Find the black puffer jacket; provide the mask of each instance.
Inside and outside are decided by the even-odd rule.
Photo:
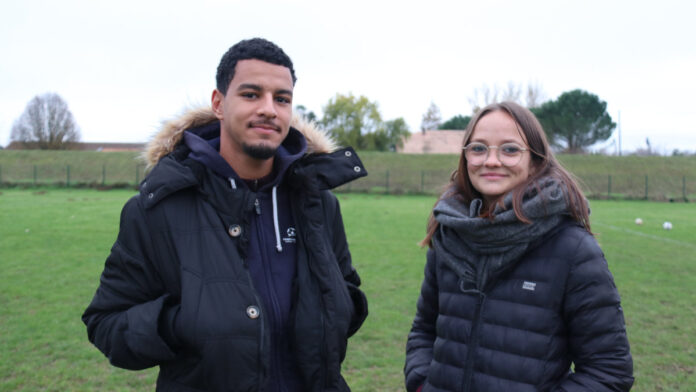
[[[268,326],[259,297],[253,286],[245,261],[249,216],[254,210],[255,194],[244,187],[236,189],[203,165],[187,158],[189,150],[181,141],[180,131],[214,119],[204,110],[181,124],[175,124],[160,145],[168,146],[164,151],[149,151],[159,161],[142,185],[140,193],[129,201],[122,211],[120,232],[106,263],[97,292],[83,316],[90,340],[117,366],[129,369],[141,369],[159,365],[158,390],[175,391],[264,391],[268,365]],[[339,368],[346,354],[347,338],[357,331],[367,315],[367,304],[363,293],[359,290],[360,278],[352,266],[337,199],[327,190],[364,174],[364,169],[351,148],[335,151],[317,150],[316,134],[306,135],[310,152],[288,169],[284,182],[293,194],[292,211],[297,230],[297,270],[294,286],[292,346],[297,366],[308,391],[349,391]],[[180,305],[177,325],[169,325],[168,311]],[[168,331],[175,331],[180,341],[173,341]]]
[[[579,226],[566,222],[539,241],[512,267],[500,276],[493,276],[483,291],[463,287],[461,279],[431,249],[428,253],[425,277],[417,307],[417,313],[408,339],[405,371],[407,390],[413,392],[423,384],[423,392],[446,391],[513,391],[517,392],[552,391],[628,391],[632,384],[632,363],[619,296],[602,252],[593,237]],[[575,371],[569,371],[572,360]]]

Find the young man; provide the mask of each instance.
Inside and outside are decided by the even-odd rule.
[[[192,111],[167,124],[149,145],[146,155],[153,168],[122,212],[119,235],[106,262],[98,290],[83,316],[90,340],[117,366],[135,370],[160,365],[157,389],[169,391],[349,391],[339,369],[346,353],[347,338],[357,331],[367,315],[367,303],[352,265],[337,199],[328,190],[367,174],[353,149],[336,150],[330,140],[311,125],[292,118],[292,101],[295,76],[291,60],[277,45],[259,38],[238,42],[223,56],[217,71],[217,88],[212,94],[212,107]]]

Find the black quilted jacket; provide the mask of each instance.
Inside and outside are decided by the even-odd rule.
[[[117,366],[129,369],[141,369],[159,365],[158,391],[262,391],[265,387],[268,356],[268,325],[255,290],[244,261],[245,245],[248,241],[248,217],[254,210],[254,194],[246,188],[232,189],[227,182],[196,162],[185,158],[189,152],[181,147],[160,161],[141,187],[141,192],[127,203],[121,215],[121,230],[106,263],[97,292],[83,316],[90,340]],[[292,347],[297,365],[308,391],[349,391],[339,371],[346,352],[347,340],[361,325],[367,314],[365,295],[359,290],[360,279],[352,265],[337,199],[327,190],[362,175],[365,171],[351,148],[330,153],[306,155],[289,169],[285,180],[293,193],[292,210],[297,228],[297,274],[294,286]],[[177,326],[168,325],[167,313],[173,306],[180,306]],[[175,330],[181,341],[174,345],[165,332]]]
[[[408,338],[405,371],[407,391],[412,392],[423,386],[422,392],[467,391],[508,391],[521,392],[544,391],[628,391],[633,383],[632,364],[619,295],[603,254],[594,238],[579,226],[567,222],[536,244],[512,268],[492,278],[482,292],[464,286],[457,275],[441,261],[433,250],[429,251],[416,316]]]

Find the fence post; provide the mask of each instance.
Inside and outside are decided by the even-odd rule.
[[[420,193],[423,194],[424,192],[424,171],[421,171],[421,182]]]
[[[35,187],[37,184],[37,166],[35,165],[33,165],[33,183]]]
[[[608,186],[607,195],[607,199],[610,199],[611,197],[611,185],[612,179],[611,175],[608,175]]]
[[[683,198],[685,202],[688,202],[686,191],[686,176],[683,176],[682,181],[682,188]],[[1,180],[0,182],[1,184]]]
[[[0,164],[0,186],[2,186],[2,168]]]
[[[645,175],[645,200],[648,200],[649,189],[648,182],[648,175]]]
[[[103,164],[102,169],[102,186],[106,185],[105,184],[106,167],[106,164]]]
[[[389,170],[387,170],[386,173],[386,194],[389,194]]]
[[[69,187],[70,185],[70,165],[67,165],[66,168],[66,187]]]
[[[139,169],[140,165],[138,164],[136,164],[135,186],[137,187],[139,183]]]

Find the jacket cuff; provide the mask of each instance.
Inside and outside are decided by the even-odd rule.
[[[181,307],[179,303],[162,309],[158,323],[158,328],[159,334],[164,341],[172,350],[177,351],[182,347],[182,343],[178,336],[177,329],[177,324],[179,313]]]
[[[349,337],[356,333],[362,325],[368,314],[368,303],[365,294],[357,287],[350,282],[346,282],[347,286],[354,308],[354,313],[348,332],[348,337]]]
[[[176,355],[159,334],[159,318],[163,310],[163,305],[167,296],[163,296],[153,301],[148,302],[133,307],[127,310],[128,329],[125,334],[127,344],[130,351],[141,358],[153,360],[157,362],[175,359]]]

